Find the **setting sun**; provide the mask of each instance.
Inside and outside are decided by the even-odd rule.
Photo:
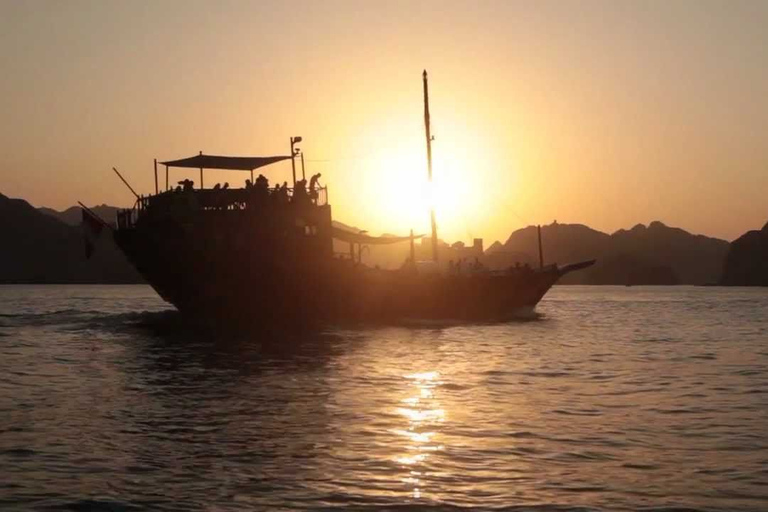
[[[407,233],[409,229],[422,233],[429,233],[429,209],[435,207],[440,237],[448,240],[467,239],[478,231],[482,216],[487,210],[488,198],[500,193],[488,179],[494,157],[498,158],[491,147],[483,141],[480,134],[463,127],[440,122],[433,144],[433,183],[428,182],[424,135],[405,124],[405,129],[398,130],[396,120],[371,128],[375,136],[371,137],[374,141],[387,140],[386,144],[376,143],[380,148],[361,161],[361,167],[366,170],[358,177],[362,193],[371,199],[365,207],[373,213],[372,229],[384,232]],[[441,120],[439,108],[434,106],[433,119]],[[412,116],[419,122],[419,111]],[[503,181],[509,183],[508,174]]]

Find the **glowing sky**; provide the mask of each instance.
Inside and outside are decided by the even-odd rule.
[[[128,205],[132,197],[109,169],[116,165],[139,191],[153,190],[152,159],[182,158],[196,153],[258,155],[286,154],[290,135],[303,135],[308,173],[322,172],[337,219],[378,232],[425,231],[430,221],[422,202],[426,176],[420,77],[424,67],[430,76],[440,235],[448,239],[505,239],[512,230],[531,223],[579,222],[608,232],[657,219],[692,231],[731,239],[768,221],[768,1],[555,1],[551,2],[475,1],[221,1],[17,1],[0,1],[0,193],[61,209],[77,202]],[[289,179],[291,165],[283,163],[268,174],[273,181]],[[207,182],[243,183],[244,173],[205,178]]]

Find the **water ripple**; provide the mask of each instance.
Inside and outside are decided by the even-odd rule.
[[[715,511],[768,509],[768,353],[765,349],[768,315],[768,291],[707,288],[556,287],[541,304],[539,316],[505,325],[425,325],[232,338],[206,336],[191,330],[146,287],[6,287],[0,289],[0,508],[47,510],[167,510],[322,509],[570,511],[583,510]]]

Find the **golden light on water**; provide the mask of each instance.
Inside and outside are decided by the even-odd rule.
[[[420,423],[429,420],[437,420],[441,421],[444,417],[444,411],[440,409],[436,410],[428,410],[409,408],[401,408],[397,410],[402,415],[408,418],[411,422]]]
[[[432,371],[410,374],[403,377],[409,381],[413,395],[400,400],[404,406],[396,409],[397,413],[406,420],[405,428],[393,430],[394,434],[403,437],[406,441],[406,453],[395,458],[396,463],[408,468],[408,473],[402,478],[402,482],[412,487],[412,498],[420,498],[423,491],[423,479],[424,471],[418,466],[425,462],[435,452],[442,450],[443,446],[436,441],[439,436],[436,428],[446,420],[446,414],[435,395],[435,391],[442,383],[439,372]]]

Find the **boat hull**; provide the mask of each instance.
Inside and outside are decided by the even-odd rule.
[[[265,251],[256,244],[218,246],[213,243],[192,247],[177,238],[159,237],[136,230],[115,231],[115,240],[134,266],[163,299],[172,304],[186,317],[197,322],[238,326],[280,324],[292,326],[357,323],[390,323],[409,320],[468,321],[506,321],[531,311],[562,274],[557,267],[497,274],[479,272],[459,275],[421,274],[414,269],[380,270],[354,264],[349,259],[292,257],[285,253],[280,257],[274,257],[274,251]]]

